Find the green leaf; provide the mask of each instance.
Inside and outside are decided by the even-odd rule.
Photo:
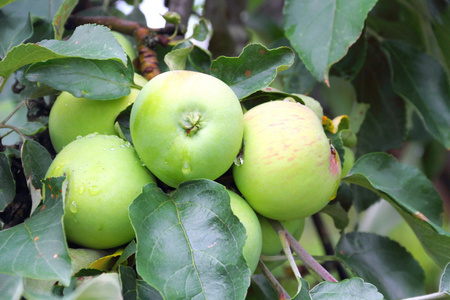
[[[0,208],[0,212],[3,212],[6,207],[14,200],[15,194],[15,183],[10,164],[8,157],[2,152],[0,152]]]
[[[377,203],[380,199],[380,198],[377,194],[372,191],[367,189],[367,188],[357,185],[352,184],[350,185],[353,197],[353,204],[357,212],[361,212],[365,210],[375,203]]]
[[[450,263],[448,263],[445,268],[440,280],[439,288],[439,292],[444,292],[450,295]]]
[[[178,45],[173,48],[170,52],[165,55],[164,60],[170,70],[184,70],[186,67],[186,62],[188,57],[191,53],[194,47],[192,43],[190,42],[185,42],[183,43]]]
[[[137,279],[136,273],[132,267],[119,266],[119,272],[122,288],[122,294],[124,300],[134,300],[139,299],[148,300],[146,299],[158,300],[163,299],[159,293],[152,287],[142,279]]]
[[[29,14],[25,15],[19,13],[15,10],[4,9],[0,11],[0,21],[2,25],[0,28],[0,58],[4,58],[11,49],[16,46],[22,43],[33,35],[33,28],[31,23],[31,19]]]
[[[124,262],[129,258],[136,253],[136,244],[134,240],[132,240],[125,248],[123,251],[122,255],[119,258],[117,262],[118,264],[122,264]]]
[[[45,188],[45,199],[43,204],[35,212],[32,216],[23,223],[0,232],[0,251],[2,254],[0,257],[0,273],[11,275],[15,275],[44,280],[57,280],[66,285],[70,284],[71,268],[71,260],[68,251],[62,223],[62,219],[64,210],[63,205],[63,196],[62,187],[64,178],[61,177],[44,180]]]
[[[114,273],[104,273],[94,277],[85,277],[83,282],[69,295],[68,299],[121,299],[121,288],[119,280],[118,274]]]
[[[310,290],[311,299],[316,300],[340,299],[351,300],[358,300],[362,299],[369,300],[379,300],[383,299],[383,295],[378,292],[376,287],[369,283],[365,283],[361,278],[354,278],[350,279],[346,279],[342,281],[337,283],[325,281],[320,283]]]
[[[210,52],[207,50],[197,46],[198,45],[194,45],[192,51],[188,57],[188,60],[186,68],[188,70],[192,70],[200,72],[207,74],[209,74],[212,60],[212,56]]]
[[[366,59],[367,45],[367,39],[363,33],[359,38],[349,49],[347,54],[337,63],[331,68],[331,74],[334,74],[347,80],[353,80],[358,74],[361,70],[363,66]]]
[[[270,87],[265,88],[257,91],[248,96],[241,100],[242,105],[248,110],[255,106],[256,106],[265,102],[277,100],[282,100],[288,97],[290,97],[296,101],[302,104],[306,104],[304,102],[298,95],[286,93]]]
[[[340,203],[341,202],[333,201],[326,206],[320,211],[330,216],[333,220],[336,228],[340,230],[343,230],[348,226],[349,222],[349,218],[347,213]]]
[[[23,297],[22,299],[33,300],[59,300],[56,296],[52,294],[52,291],[55,286],[59,286],[56,280],[45,280],[37,279],[23,278],[24,282],[24,286]]]
[[[24,135],[31,136],[41,133],[46,130],[46,126],[39,122],[33,122],[28,122],[23,125],[19,127],[19,129]]]
[[[391,82],[389,78],[389,71],[387,62],[385,58],[377,48],[371,46],[368,47],[367,60],[359,74],[353,83],[354,83],[358,100],[371,106],[366,113],[364,120],[358,131],[358,140],[357,157],[370,152],[385,151],[401,147],[406,133],[406,110],[404,101],[396,95],[391,86]]]
[[[368,13],[372,8],[376,4],[377,0],[363,0],[359,1],[347,0],[338,1],[336,0],[324,0],[320,1],[312,0],[305,0],[301,1],[293,0],[286,0],[283,11],[285,35],[290,41],[292,45],[308,69],[318,81],[325,81],[328,85],[328,73],[331,66],[342,58],[347,53],[348,49],[357,39],[360,35],[363,28],[365,19]]]
[[[0,7],[1,9],[4,5],[5,6],[10,3],[15,1],[17,0],[3,0],[5,1],[0,2]]]
[[[209,32],[205,19],[201,18],[199,21],[199,23],[194,26],[193,33],[193,38],[199,41],[205,41]]]
[[[310,293],[309,292],[309,282],[302,278],[300,278],[301,284],[301,289],[293,298],[293,300],[311,300],[312,298]]]
[[[132,144],[132,139],[130,129],[130,118],[131,110],[133,105],[130,105],[118,115],[115,121],[115,128],[119,135],[122,139],[126,140]]]
[[[22,277],[18,276],[13,276],[4,274],[0,274],[0,299],[9,300],[20,300],[24,288],[23,285],[23,281]]]
[[[54,17],[52,23],[55,34],[55,39],[59,40],[63,37],[64,31],[64,26],[66,22],[72,11],[78,3],[78,0],[64,0],[63,4],[59,7],[58,11]]]
[[[294,63],[294,53],[289,47],[282,47],[270,50],[260,44],[250,44],[245,47],[239,57],[228,57],[222,56],[213,61],[211,65],[211,75],[220,79],[230,86],[239,98],[239,100],[257,91],[266,87],[275,79],[277,72],[288,68]]]
[[[370,107],[370,104],[364,103],[354,103],[353,107],[349,116],[350,122],[350,127],[353,133],[358,134],[361,127],[365,119],[366,114]]]
[[[51,157],[48,151],[41,145],[35,141],[30,139],[26,139],[22,146],[21,153],[22,158],[22,162],[25,174],[27,181],[31,181],[34,187],[38,190],[42,188],[41,180],[44,179],[45,174],[52,161]]]
[[[278,294],[267,279],[263,274],[256,274],[252,276],[252,283],[249,290],[249,295],[253,296],[253,297],[249,299],[268,300],[278,299]]]
[[[357,102],[357,97],[354,85],[350,81],[343,78],[334,76],[330,76],[329,80],[330,86],[323,84],[320,85],[320,91],[323,96],[323,100],[329,108],[330,112],[330,118],[332,118],[343,115],[350,115],[351,111]]]
[[[129,94],[131,90],[130,87],[133,83],[133,70],[119,62],[112,60],[88,60],[80,58],[64,58],[60,59],[53,59],[48,61],[33,64],[27,71],[25,76],[29,81],[40,82],[58,90],[64,91],[68,91],[76,97],[82,97],[97,100],[107,100],[116,99]]]
[[[441,216],[443,212],[443,206],[441,198],[430,181],[416,168],[400,163],[393,157],[384,153],[370,153],[359,158],[347,176],[342,181],[360,185],[376,193],[380,197],[388,201],[403,217],[415,233],[430,256],[439,266],[444,267],[450,260],[450,234],[441,228]]]
[[[137,299],[137,291],[136,282],[137,278],[136,277],[136,273],[133,268],[120,265],[119,268],[119,272],[120,280],[122,288],[122,295],[124,300],[133,300]]]
[[[137,286],[137,299],[140,300],[146,300],[150,299],[155,300],[163,300],[163,298],[156,289],[155,289],[143,280],[141,279],[136,280]]]
[[[49,40],[45,40],[39,43],[38,44],[49,49],[55,53],[68,57],[78,57],[88,59],[95,59],[104,60],[113,59],[121,62],[125,65],[127,64],[127,58],[123,48],[111,32],[109,28],[104,26],[92,24],[77,26],[76,29],[67,41]]]
[[[242,249],[245,242],[245,229],[231,210],[229,202],[229,196],[223,185],[207,180],[195,180],[181,183],[175,193],[165,194],[154,184],[146,185],[142,194],[136,198],[130,208],[130,218],[136,233],[137,242],[136,265],[138,273],[146,282],[159,291],[164,298],[171,299],[189,299],[194,297],[217,299],[238,299],[243,298],[250,283],[250,272],[242,253]]]
[[[436,37],[438,43],[442,51],[442,55],[444,56],[446,68],[448,71],[450,68],[450,13],[450,9],[447,8],[442,14],[442,23],[434,23],[433,26],[434,33]]]
[[[0,85],[4,81],[16,70],[23,66],[30,64],[49,60],[57,58],[80,58],[96,60],[114,60],[121,62],[125,65],[127,64],[127,58],[123,49],[117,40],[107,27],[89,24],[77,27],[72,35],[67,41],[45,40],[37,44],[30,43],[17,46],[11,49],[6,56],[0,63]]]
[[[450,89],[449,80],[442,65],[432,57],[422,52],[420,52],[412,46],[404,42],[393,40],[386,40],[382,45],[383,49],[388,53],[392,76],[392,84],[396,93],[414,105],[420,115],[427,130],[448,149],[450,149]]]
[[[277,79],[280,79],[283,85],[282,90],[286,92],[294,93],[309,94],[314,88],[318,84],[317,80],[313,77],[304,64],[300,59],[296,53],[295,58],[292,67],[278,74]]]
[[[376,286],[386,299],[398,299],[425,294],[425,277],[424,272],[419,264],[409,252],[397,242],[385,237],[371,233],[355,232],[342,235],[335,249],[336,255],[340,258],[360,277]],[[375,262],[384,262],[382,263],[373,263]]]
[[[105,256],[109,253],[103,250],[80,248],[69,248],[69,252],[71,259],[72,271],[72,275],[77,274],[80,270],[89,268],[92,263]]]

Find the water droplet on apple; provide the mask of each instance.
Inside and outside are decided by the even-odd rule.
[[[108,149],[106,147],[102,149],[106,151]]]
[[[114,151],[116,149],[113,147],[109,149],[112,151]]]
[[[78,210],[78,208],[75,201],[72,201],[69,206],[69,208],[72,213],[76,213]]]
[[[83,136],[79,135],[75,138],[77,139],[81,139],[82,137]]]
[[[244,162],[243,158],[240,156],[239,156],[235,158],[234,163],[236,166],[241,166]]]
[[[80,186],[77,191],[79,194],[83,194],[85,190],[85,186]]]
[[[90,187],[89,187],[88,191],[90,195],[94,196],[98,194],[99,194],[100,190],[97,186],[92,186]]]
[[[190,162],[186,160],[183,162],[182,169],[182,173],[186,175],[190,173],[191,172],[191,168],[189,163]]]
[[[66,165],[64,164],[58,164],[55,168],[55,173],[58,173],[60,169],[61,169]]]

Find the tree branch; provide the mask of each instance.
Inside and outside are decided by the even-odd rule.
[[[268,220],[276,232],[284,231],[293,251],[294,251],[303,262],[305,266],[312,270],[317,274],[324,280],[334,282],[338,282],[330,273],[311,256],[298,242],[284,227],[279,221],[268,219]]]
[[[258,265],[259,270],[260,269],[262,273],[268,280],[279,296],[279,299],[291,299],[290,295],[289,295],[281,285],[260,258]]]

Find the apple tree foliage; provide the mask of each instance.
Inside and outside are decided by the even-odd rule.
[[[251,276],[242,254],[246,231],[230,210],[228,195],[222,186],[232,183],[229,171],[216,181],[198,180],[183,183],[175,190],[164,190],[149,184],[130,206],[130,217],[137,239],[117,249],[103,250],[85,249],[66,243],[63,227],[64,200],[66,189],[64,178],[43,178],[55,154],[48,137],[48,114],[56,95],[64,90],[81,97],[106,101],[129,94],[135,67],[108,27],[94,23],[67,26],[75,16],[112,16],[145,24],[145,16],[136,3],[128,16],[116,8],[115,1],[36,0],[5,0],[0,3],[0,243],[0,299],[80,299],[84,298],[165,299],[275,299],[280,297],[298,299],[390,299],[443,297],[450,295],[450,234],[448,230],[449,211],[450,85],[450,2],[445,0],[365,0],[203,1],[194,14],[205,16],[197,21],[191,36],[180,34],[166,45],[154,45],[160,71],[188,69],[213,75],[230,85],[246,109],[267,101],[290,97],[303,103],[298,94],[307,94],[319,100],[324,110],[324,127],[342,159],[344,146],[352,148],[358,158],[339,188],[336,200],[312,217],[299,243],[283,234],[286,256],[262,257],[259,269]],[[179,1],[177,13],[191,12],[192,1]],[[118,125],[127,137],[127,109],[118,119]],[[213,5],[221,8],[211,15]],[[209,39],[209,45],[196,43]]]

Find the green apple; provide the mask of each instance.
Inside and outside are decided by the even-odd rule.
[[[64,229],[68,240],[81,246],[98,249],[105,249],[119,246],[128,242],[134,238],[134,232],[128,216],[128,208],[136,196],[140,194],[144,185],[155,182],[155,178],[142,164],[133,147],[127,142],[116,136],[92,134],[75,140],[67,145],[61,152],[57,154],[46,173],[46,177],[54,177],[65,176],[68,184],[65,199]]]
[[[97,132],[101,134],[114,135],[118,135],[115,126],[115,121],[118,115],[130,105],[134,102],[140,91],[132,87],[129,95],[117,99],[101,101],[83,98],[78,98],[67,92],[62,92],[57,98],[51,109],[49,117],[49,132],[51,141],[56,152],[59,152],[65,146],[79,136],[84,136],[91,133]],[[135,83],[140,86],[144,86],[148,82],[145,78],[138,74],[134,74],[134,79]]]
[[[122,46],[126,54],[130,57],[131,61],[132,61],[137,57],[137,53],[130,40],[122,34],[118,32],[114,31],[111,31],[117,40]]]
[[[321,122],[313,111],[300,103],[288,101],[274,101],[261,104],[249,110],[244,116],[244,146],[242,154],[242,164],[233,166],[233,175],[236,184],[241,193],[256,212],[268,218],[279,220],[292,220],[306,217],[316,213],[326,206],[329,201],[335,197],[340,181],[341,170],[339,156],[331,144],[324,131]]]
[[[344,160],[341,175],[341,177],[345,177],[353,166],[355,161],[355,155],[353,151],[349,148],[345,146],[343,147],[345,151],[344,156]]]
[[[261,253],[264,255],[275,255],[279,254],[282,250],[282,245],[279,237],[265,216],[257,215],[261,225],[262,235],[262,249]],[[305,221],[304,217],[299,219],[292,220],[286,221],[279,221],[286,229],[290,233],[291,233],[296,240],[299,240],[303,232]]]
[[[230,205],[233,212],[238,218],[245,228],[247,233],[247,238],[243,250],[243,255],[247,262],[249,268],[253,274],[258,264],[261,252],[262,246],[262,236],[261,227],[260,223],[256,214],[246,201],[241,197],[233,191],[227,190],[230,196]]]
[[[197,179],[206,179],[215,180],[230,168],[242,145],[243,129],[243,113],[238,99],[230,87],[220,80],[210,75],[191,71],[170,71],[161,74],[152,79],[140,92],[131,110],[130,123],[130,130],[133,143],[140,157],[153,174],[169,186],[175,187],[183,181]]]

